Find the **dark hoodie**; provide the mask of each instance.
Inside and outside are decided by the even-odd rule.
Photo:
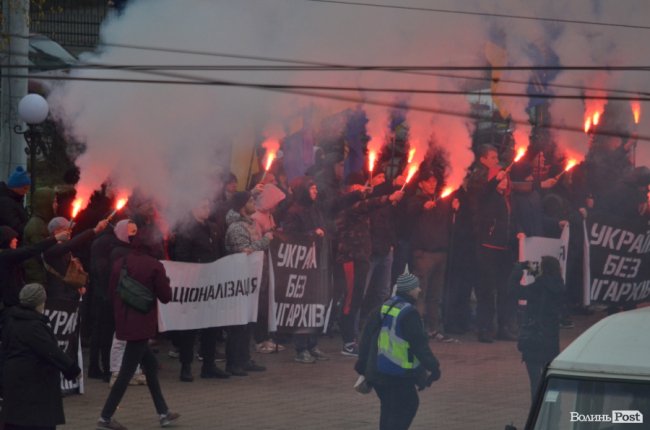
[[[309,177],[301,177],[293,180],[291,186],[293,193],[293,201],[287,212],[285,219],[282,226],[284,231],[289,234],[311,235],[315,235],[315,231],[319,228],[327,232],[325,220],[322,213],[319,208],[310,197],[309,190],[314,183]]]
[[[10,227],[16,231],[21,239],[28,218],[27,213],[24,207],[24,196],[21,195],[15,192],[7,186],[5,182],[0,182],[0,225],[5,225]]]
[[[52,188],[38,188],[34,193],[32,207],[34,211],[25,228],[23,237],[25,246],[34,245],[44,240],[50,235],[47,226],[49,222],[54,216],[53,204],[57,195]],[[26,283],[40,283],[44,285],[47,279],[46,272],[39,258],[33,258],[24,263]]]

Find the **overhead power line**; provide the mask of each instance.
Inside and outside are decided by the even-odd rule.
[[[579,24],[595,26],[615,27],[633,29],[638,29],[649,30],[650,26],[631,24],[569,19],[529,16],[510,14],[465,11],[449,9],[419,7],[402,5],[381,4],[361,2],[333,0],[305,0],[314,3],[324,3],[340,5],[360,6],[401,10],[433,12],[437,13],[467,15],[486,17],[504,18],[524,20],[562,23],[571,24]]]

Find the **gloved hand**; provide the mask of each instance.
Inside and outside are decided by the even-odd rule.
[[[429,387],[433,384],[432,383],[440,379],[441,375],[439,368],[436,369],[436,370],[430,373],[426,381],[426,386]]]

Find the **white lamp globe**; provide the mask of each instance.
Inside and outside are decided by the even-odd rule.
[[[27,124],[38,124],[44,121],[48,117],[49,107],[47,101],[41,96],[37,94],[28,94],[19,101],[18,108],[18,113],[20,118]]]

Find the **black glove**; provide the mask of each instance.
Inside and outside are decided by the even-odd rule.
[[[426,381],[426,386],[429,387],[433,384],[432,383],[440,379],[441,375],[439,368],[436,368],[434,372],[433,370],[429,375]]]
[[[77,366],[76,364],[65,370],[67,371],[62,372],[65,379],[70,380],[74,380],[78,377],[81,372],[81,370],[78,365]]]

